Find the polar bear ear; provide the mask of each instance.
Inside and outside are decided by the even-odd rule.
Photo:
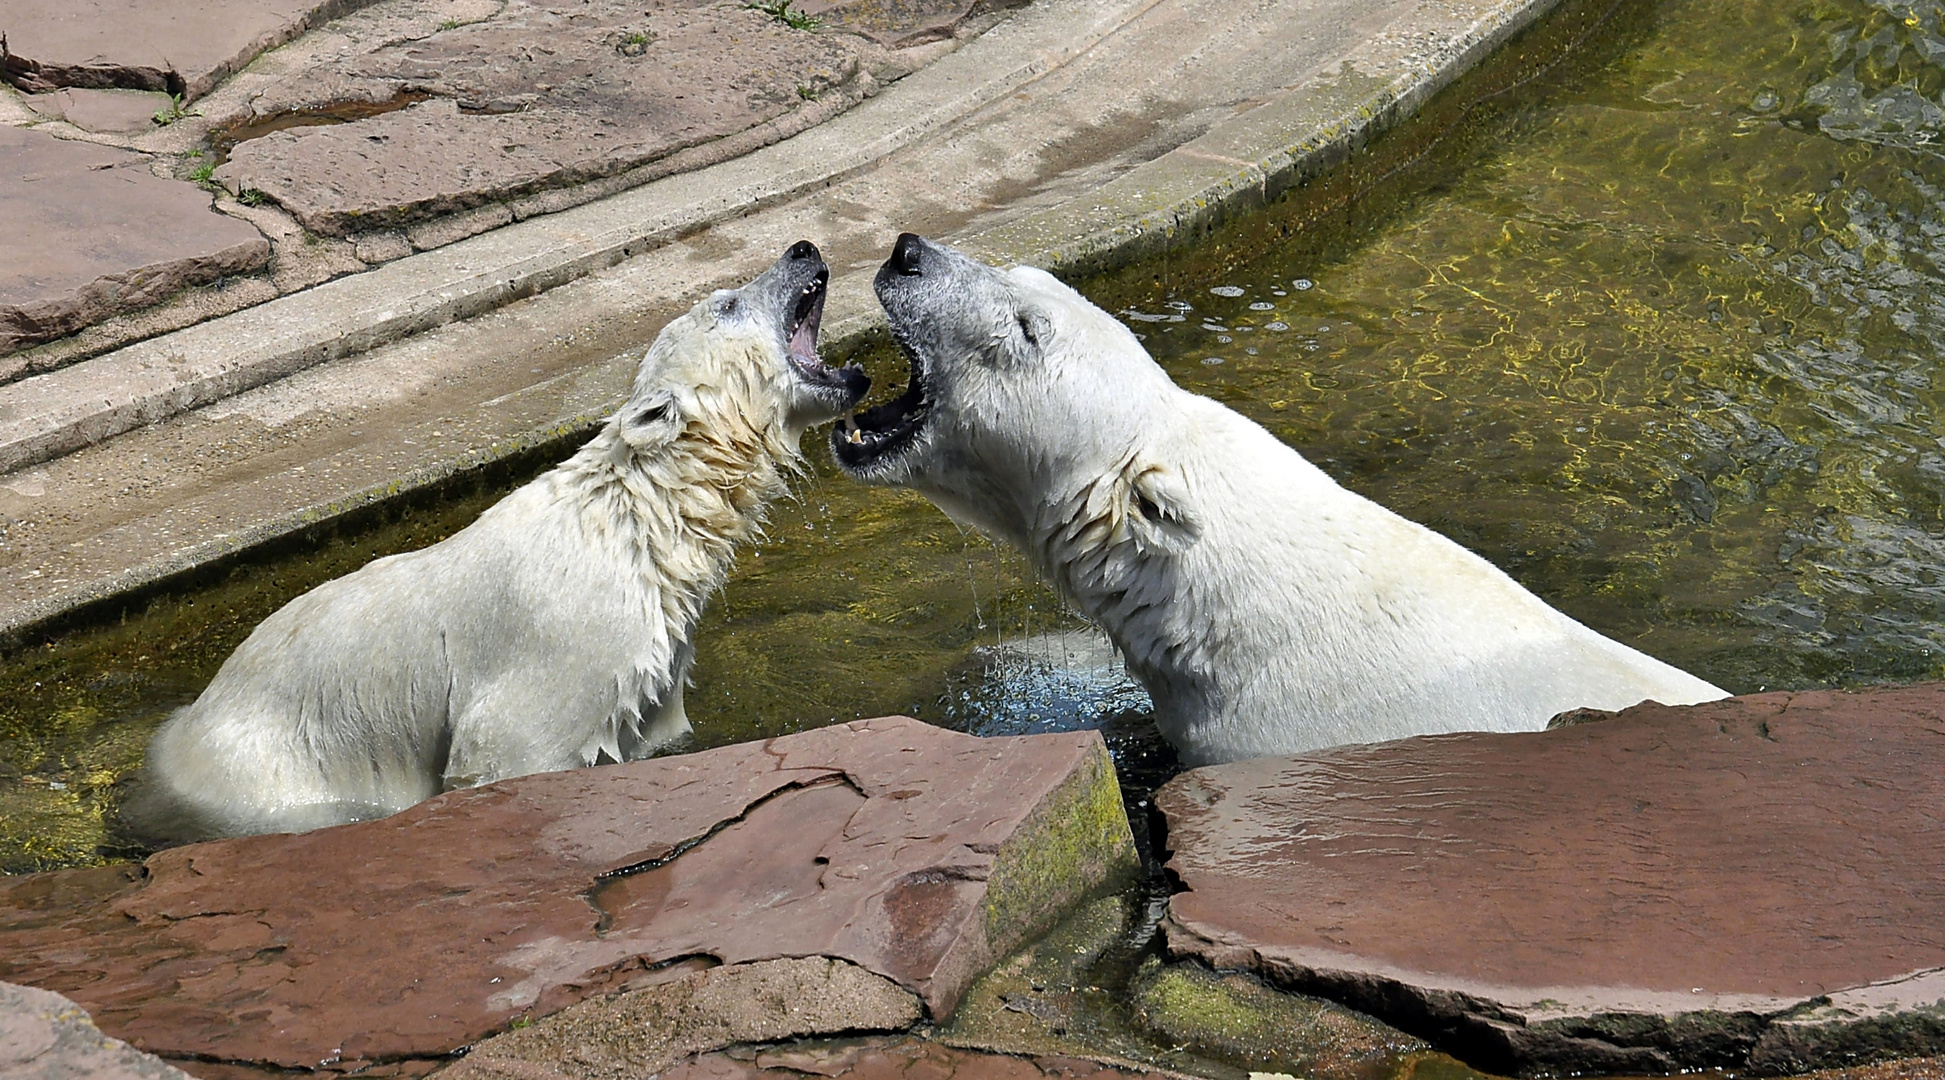
[[[1166,466],[1139,459],[1130,466],[1127,487],[1132,506],[1128,521],[1136,536],[1146,543],[1171,551],[1179,551],[1191,546],[1200,536],[1201,524],[1191,505],[1188,487],[1180,473]]]
[[[660,448],[673,441],[681,432],[683,424],[678,403],[672,393],[664,390],[631,398],[623,407],[618,417],[619,430],[623,440],[638,451]]]

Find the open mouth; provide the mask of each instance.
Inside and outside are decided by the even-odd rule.
[[[923,428],[932,404],[926,389],[924,365],[917,352],[894,332],[908,364],[910,375],[907,387],[897,398],[847,417],[832,430],[831,440],[834,455],[841,466],[854,471],[863,471],[903,452],[912,445]]]
[[[814,384],[840,388],[852,394],[851,402],[862,396],[870,383],[859,365],[851,364],[835,369],[825,364],[817,354],[818,334],[827,293],[828,271],[821,269],[799,290],[786,327],[786,351],[792,365],[805,380]]]

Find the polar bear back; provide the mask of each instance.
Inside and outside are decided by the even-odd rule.
[[[1127,643],[1131,664],[1156,643],[1202,642],[1210,649],[1211,684],[1191,691],[1217,700],[1156,702],[1166,731],[1173,703],[1195,716],[1222,720],[1169,733],[1189,758],[1228,759],[1442,731],[1535,729],[1562,711],[1579,707],[1620,708],[1649,699],[1675,704],[1721,697],[1720,689],[1602,636],[1540,601],[1490,563],[1456,543],[1343,488],[1253,421],[1207,398],[1179,390],[1163,414],[1181,418],[1160,428],[1154,454],[1180,470],[1201,530],[1198,541],[1175,557],[1175,603],[1156,609],[1155,618],[1168,621]]]
[[[228,659],[203,696],[178,712],[151,749],[150,761],[183,792],[228,794],[225,805],[196,799],[201,813],[239,832],[269,807],[305,807],[325,820],[382,815],[494,770],[499,763],[543,761],[564,769],[582,764],[586,727],[547,722],[550,717],[606,717],[616,712],[625,689],[653,697],[667,687],[621,687],[612,672],[649,666],[672,651],[665,625],[640,614],[655,601],[617,559],[597,557],[579,515],[559,513],[556,495],[544,481],[517,491],[440,545],[380,559],[297,598],[262,622]],[[304,821],[276,821],[277,828],[306,828]]]

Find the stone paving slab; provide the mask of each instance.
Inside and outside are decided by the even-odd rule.
[[[69,333],[114,312],[140,306],[189,285],[260,268],[270,256],[270,245],[252,225],[211,211],[211,194],[190,183],[160,178],[150,173],[147,156],[93,144],[59,139],[32,129],[0,127],[0,221],[7,221],[6,258],[0,261],[0,353]]]
[[[401,227],[423,219],[616,174],[756,128],[761,138],[736,140],[685,167],[714,164],[827,120],[875,88],[860,65],[860,38],[796,28],[739,0],[706,0],[645,7],[634,0],[510,0],[491,18],[290,73],[284,86],[264,91],[255,108],[298,112],[327,109],[344,100],[385,102],[401,95],[431,96],[407,108],[338,124],[289,128],[236,144],[215,176],[234,190],[257,189],[291,212],[304,227],[328,235]]]
[[[312,25],[362,7],[375,0],[185,0],[165,3],[154,0],[10,0],[0,14],[0,31],[7,35],[8,55],[0,60],[0,77],[32,94],[66,87],[131,89],[166,92],[193,102],[261,52],[293,38]]]
[[[104,1030],[162,1057],[352,1071],[375,1062],[439,1059],[513,1025],[594,998],[714,967],[827,956],[947,1017],[977,973],[1086,893],[1134,869],[1134,848],[1105,746],[1095,732],[982,740],[895,716],[650,762],[533,776],[446,794],[386,819],[303,834],[240,838],[161,851],[138,868],[91,868],[0,880],[0,977],[67,994],[90,1010]]]
[[[951,37],[974,13],[1024,4],[1028,0],[1006,0],[997,4],[976,0],[799,0],[793,8],[822,25],[855,33],[892,48],[903,48]]]
[[[1372,1013],[1495,1073],[1666,1072],[1707,1067],[1785,1072],[1945,1050],[1945,683],[1894,689],[1762,694],[1685,708],[1644,705],[1595,721],[1537,733],[1425,737],[1191,770],[1161,789],[1155,801],[1168,820],[1169,869],[1182,882],[1165,925],[1171,953],[1257,973],[1286,988],[1326,996]]]
[[[129,90],[63,89],[52,92],[23,96],[24,103],[41,116],[66,122],[88,131],[122,133],[147,132],[153,125],[155,115],[172,107],[172,99],[166,93]]]
[[[914,996],[886,980],[842,961],[816,957],[747,963],[690,971],[665,969],[669,981],[606,998],[587,999],[530,1025],[495,1036],[470,1049],[465,1057],[438,1073],[444,1080],[618,1080],[659,1075],[686,1057],[736,1044],[771,1042],[796,1036],[903,1030],[917,1023],[922,1013]]]
[[[955,1048],[913,1037],[882,1037],[826,1041],[807,1045],[711,1052],[684,1060],[663,1073],[661,1080],[801,1080],[806,1075],[847,1080],[1134,1080],[1159,1080],[1176,1074],[1119,1067],[1078,1057],[1040,1055],[1018,1056]]]
[[[60,995],[30,987],[0,982],[0,1076],[12,1080],[192,1080],[187,1074],[161,1060],[101,1034],[83,1009]]]

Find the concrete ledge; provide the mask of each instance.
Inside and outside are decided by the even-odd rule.
[[[1404,119],[1513,36],[1553,10],[1560,0],[1508,0],[1476,19],[1427,17],[1426,28],[1451,32],[1447,44],[1431,56],[1400,58],[1395,50],[1375,41],[1354,52],[1339,71],[1309,81],[1106,184],[1093,195],[962,239],[961,245],[993,261],[1028,263],[1058,273],[1079,274],[1111,269],[1194,242],[1226,222],[1264,208],[1283,193],[1339,163],[1378,134]],[[1377,73],[1402,64],[1403,70],[1388,79]]]
[[[878,98],[794,138],[734,160],[550,215],[537,217],[0,388],[0,473],[21,468],[313,366],[546,291],[724,218],[745,214],[860,169],[1065,63],[1158,0],[1118,0],[1103,4],[1061,0],[1022,12],[978,40],[893,85]]]

